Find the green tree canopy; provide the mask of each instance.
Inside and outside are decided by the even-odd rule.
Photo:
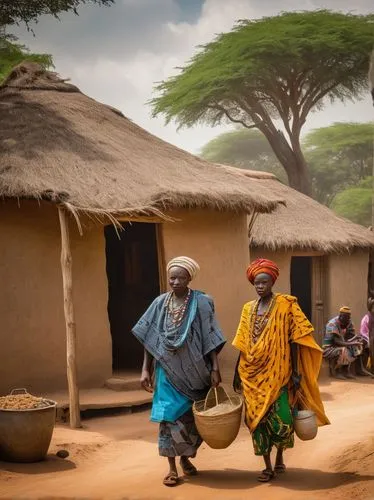
[[[79,6],[88,3],[94,3],[100,5],[111,5],[115,0],[0,0],[0,84],[13,67],[23,61],[31,61],[39,63],[45,68],[49,68],[53,66],[52,57],[47,54],[39,54],[31,53],[24,45],[17,43],[17,38],[6,33],[6,27],[15,24],[36,22],[41,15],[51,15],[58,17],[58,13],[73,11],[76,15]]]
[[[373,162],[373,147],[374,127],[373,123],[336,123],[330,126],[317,129],[309,133],[303,142],[303,148],[312,174],[313,192],[314,197],[323,203],[328,204],[335,194],[349,186],[355,185],[360,181],[372,174]]]
[[[113,0],[1,0],[0,5],[0,25],[11,25],[23,22],[27,24],[38,19],[42,15],[47,14],[57,16],[59,13],[71,11],[77,13],[77,8],[81,5],[87,3],[96,3],[102,5],[109,5],[115,1]]]
[[[240,129],[221,134],[206,144],[201,151],[201,156],[207,160],[212,162],[224,164],[252,170],[266,171],[274,174],[283,182],[287,183],[287,177],[283,168],[278,161],[270,145],[263,134],[257,130]]]
[[[331,208],[339,215],[346,217],[352,221],[368,227],[372,224],[372,208],[373,186],[373,177],[368,177],[360,182],[357,186],[347,188],[336,195],[332,201]]]
[[[279,161],[286,171],[291,186],[307,194],[311,194],[311,182],[308,168],[300,144],[300,133],[309,113],[322,107],[327,101],[352,99],[368,92],[367,78],[369,65],[369,56],[374,42],[373,25],[374,15],[363,16],[320,10],[316,11],[284,13],[274,17],[238,22],[231,32],[219,35],[214,41],[204,46],[180,72],[157,86],[158,96],[151,100],[154,116],[163,114],[168,122],[174,119],[180,127],[190,127],[198,123],[214,125],[227,120],[247,128],[257,128],[265,135]],[[278,129],[275,119],[282,121],[287,137]]]
[[[36,62],[46,69],[53,67],[52,57],[47,54],[38,54],[32,53],[24,46],[17,43],[13,43],[6,39],[0,39],[0,85],[15,65],[25,61],[29,61]]]
[[[374,123],[352,123],[336,123],[330,126],[316,129],[307,134],[302,143],[311,173],[313,190],[313,197],[322,203],[328,205],[337,193],[351,186],[355,186],[361,180],[371,175],[373,164],[373,147]],[[273,173],[283,182],[287,182],[285,171],[278,161],[265,137],[257,130],[240,129],[221,134],[209,142],[202,148],[201,155],[206,159],[213,162],[226,164],[248,169],[266,171]]]

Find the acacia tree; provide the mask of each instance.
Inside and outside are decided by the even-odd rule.
[[[0,25],[11,25],[23,22],[27,24],[37,20],[40,16],[45,14],[49,15],[58,16],[58,13],[72,11],[77,13],[77,8],[81,5],[87,3],[94,3],[102,5],[109,5],[115,1],[113,0],[0,0]]]
[[[190,127],[198,123],[215,125],[227,120],[248,128],[257,128],[265,135],[279,161],[286,170],[290,186],[302,192],[311,195],[311,182],[308,167],[301,148],[300,139],[301,130],[310,112],[320,108],[328,101],[352,99],[367,91],[367,81],[369,58],[373,43],[373,15],[363,16],[320,10],[309,12],[284,13],[278,16],[256,20],[245,20],[238,22],[231,32],[219,35],[214,41],[204,46],[179,73],[158,85],[156,89],[160,94],[151,101],[154,116],[163,114],[168,122],[174,119],[180,127]],[[281,120],[285,133],[279,130],[275,120]]]
[[[10,72],[14,66],[24,61],[30,61],[39,63],[43,68],[47,69],[53,67],[52,57],[47,54],[38,54],[30,52],[26,47],[17,43],[13,43],[6,39],[0,39],[0,85]]]
[[[350,187],[354,187],[361,181],[372,175],[373,165],[373,143],[374,125],[370,123],[347,123],[339,122],[332,125],[313,130],[306,135],[302,141],[302,148],[308,164],[312,181],[312,194],[315,199],[324,204],[329,205],[336,194]],[[201,156],[210,161],[255,170],[260,170],[273,173],[283,182],[287,182],[285,171],[277,159],[272,149],[263,134],[256,130],[249,130],[243,128],[221,134],[207,143],[201,150]]]
[[[276,175],[282,182],[287,183],[287,177],[283,168],[280,164],[268,142],[262,133],[257,130],[249,130],[242,128],[235,130],[223,133],[208,142],[201,150],[201,156],[207,160],[216,163],[220,163],[251,170],[256,170],[270,172]]]
[[[28,27],[30,22],[36,22],[41,15],[51,15],[58,17],[58,13],[72,11],[77,14],[79,5],[90,3],[95,3],[101,5],[111,5],[115,0],[0,0],[0,84],[14,66],[24,61],[29,61],[36,62],[47,69],[53,66],[52,57],[48,54],[39,54],[31,53],[24,45],[17,43],[17,38],[6,33],[6,27],[24,22]]]
[[[331,203],[331,207],[337,214],[347,218],[354,222],[361,224],[367,227],[371,226],[372,218],[372,200],[373,192],[372,194],[373,178],[368,176],[367,178],[358,183],[356,186],[352,186],[336,194]]]
[[[313,195],[317,200],[328,205],[337,193],[350,186],[354,186],[364,179],[372,175],[373,167],[373,147],[374,127],[372,123],[352,123],[336,123],[330,126],[316,129],[307,134],[303,142],[303,149],[312,175]]]

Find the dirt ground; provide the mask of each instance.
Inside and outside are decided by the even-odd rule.
[[[320,429],[316,439],[309,442],[296,441],[295,448],[286,453],[287,473],[277,477],[272,484],[258,484],[255,477],[262,466],[261,460],[253,455],[251,443],[247,430],[243,426],[236,441],[226,450],[213,450],[203,445],[195,462],[200,472],[197,477],[183,480],[179,486],[169,489],[161,484],[166,468],[166,461],[157,456],[157,425],[149,422],[148,412],[86,420],[83,430],[71,430],[66,426],[56,426],[48,460],[35,464],[20,464],[0,463],[0,498],[17,499],[111,499],[135,500],[188,499],[198,500],[223,499],[299,500],[335,500],[354,499],[365,500],[374,499],[374,380],[361,379],[356,381],[327,381],[321,384],[322,394],[332,425]],[[54,454],[60,449],[67,449],[71,454],[66,460],[58,458]]]

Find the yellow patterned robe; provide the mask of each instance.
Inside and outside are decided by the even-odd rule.
[[[252,346],[250,327],[252,312],[255,308],[255,300],[244,305],[237,333],[232,345],[241,351],[240,361],[238,370],[242,384],[246,410],[246,423],[252,433],[271,406],[278,398],[282,387],[289,384],[292,371],[290,341],[299,344],[299,372],[302,376],[301,383],[301,394],[307,407],[315,412],[319,425],[329,424],[321,399],[317,380],[322,360],[322,350],[315,341],[313,337],[313,327],[300,308],[295,297],[286,295],[276,294],[274,305],[267,322],[257,342]]]

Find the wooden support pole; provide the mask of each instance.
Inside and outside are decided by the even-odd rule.
[[[67,373],[69,397],[70,427],[75,428],[81,427],[80,415],[79,394],[77,379],[76,341],[76,326],[74,317],[74,313],[72,279],[72,258],[70,244],[68,221],[65,209],[61,207],[58,208],[61,234],[61,265],[63,284],[64,311],[66,328],[67,364]]]

